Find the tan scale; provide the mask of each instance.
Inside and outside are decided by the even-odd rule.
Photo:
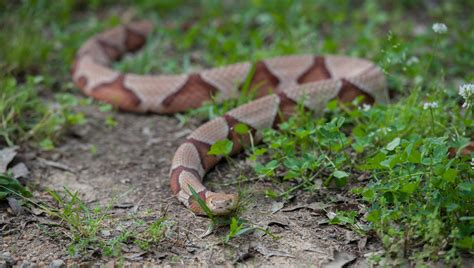
[[[111,60],[100,45],[98,43],[96,39],[90,39],[83,45],[77,53],[78,57],[85,56],[89,56],[96,63],[100,65],[106,66],[110,64]]]
[[[316,111],[322,111],[325,107],[327,102],[336,97],[343,83],[339,80],[330,80],[325,80],[304,84],[299,86],[299,88],[292,88],[288,90],[284,90],[287,97],[298,103],[299,102],[304,101],[305,107],[311,110]]]
[[[188,137],[188,139],[194,139],[205,143],[211,145],[215,143],[216,141],[226,139],[229,133],[229,128],[224,118],[219,117],[204,124],[194,131]]]
[[[297,84],[297,79],[307,71],[313,65],[314,61],[314,56],[310,55],[300,55],[294,56],[279,57],[271,59],[267,59],[263,61],[271,73],[277,77],[280,81],[279,88],[283,88],[288,86],[292,86]]]
[[[246,78],[249,73],[251,67],[250,63],[241,63],[237,64],[234,64],[227,66],[202,71],[200,74],[203,79],[210,84],[220,91],[220,95],[217,96],[221,101],[227,99],[234,98],[238,96],[238,87],[244,82]]]
[[[326,67],[331,75],[331,78],[344,78],[357,76],[373,66],[373,63],[369,61],[361,59],[342,56],[336,56],[330,55],[332,56],[325,56],[325,61]]]
[[[128,29],[140,34],[145,37],[152,31],[154,27],[152,22],[148,21],[141,21],[132,23],[126,25],[127,29]]]
[[[200,176],[204,176],[205,172],[202,165],[198,151],[194,145],[190,143],[185,143],[178,147],[176,152],[172,161],[172,165],[171,170],[181,166],[192,169],[196,170]]]
[[[182,187],[181,186],[181,191],[182,191],[188,195],[188,197],[192,195],[191,191],[189,190],[189,186],[190,186],[198,193],[207,189],[199,182],[200,178],[196,178],[195,175],[187,171],[182,171],[179,177],[179,182]]]
[[[97,37],[98,40],[113,46],[123,53],[126,52],[125,42],[126,38],[125,26],[118,26],[118,27],[111,30],[106,31],[99,35]]]
[[[387,90],[381,91],[380,88],[385,88],[387,87],[385,78],[379,74],[383,72],[378,66],[375,66],[364,73],[358,76],[345,78],[346,80],[357,86],[374,97],[375,100],[380,103],[388,103],[389,99],[388,92]]]
[[[81,78],[86,78],[86,83],[84,87],[83,86],[83,91],[87,94],[91,94],[92,90],[96,88],[101,85],[111,83],[115,81],[120,75],[120,73],[98,64],[89,56],[86,56],[79,59],[77,65],[73,78],[77,84]]]
[[[241,106],[230,111],[227,114],[238,120],[240,122],[248,125],[257,130],[261,130],[265,128],[270,128],[277,114],[279,105],[279,98],[275,95],[268,95],[252,102]]]
[[[187,80],[187,75],[171,75],[149,76],[131,74],[125,75],[124,85],[126,88],[134,92],[137,97],[141,100],[140,110],[144,111],[161,112],[163,108],[162,104],[165,99],[176,92],[183,87]]]

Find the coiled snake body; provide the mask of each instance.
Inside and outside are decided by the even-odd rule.
[[[211,192],[202,183],[203,176],[222,159],[218,156],[207,155],[211,145],[220,140],[229,139],[233,142],[232,155],[238,152],[251,141],[249,135],[240,135],[234,129],[235,124],[242,123],[249,127],[254,140],[259,141],[261,129],[276,127],[294,113],[298,101],[302,101],[305,108],[320,113],[327,102],[335,98],[349,102],[358,96],[363,95],[366,102],[386,102],[388,98],[385,78],[380,68],[368,60],[339,56],[318,56],[308,55],[286,56],[263,60],[253,64],[246,62],[205,70],[191,74],[163,75],[140,75],[117,72],[108,67],[112,61],[117,60],[125,53],[135,51],[141,48],[153,27],[150,22],[134,22],[97,34],[85,42],[79,50],[72,68],[72,75],[75,83],[85,94],[102,101],[110,103],[124,110],[136,112],[152,112],[167,114],[184,111],[198,107],[215,96],[221,101],[238,96],[240,87],[250,75],[250,87],[256,87],[257,99],[228,112],[223,116],[207,122],[191,133],[186,140],[177,150],[172,161],[170,176],[171,190],[176,197],[196,214],[205,214],[193,196],[189,186],[193,188],[215,215],[229,214],[237,205],[239,195]]]

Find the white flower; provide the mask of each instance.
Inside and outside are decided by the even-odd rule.
[[[443,23],[434,23],[432,26],[432,28],[435,33],[442,34],[446,33],[448,30],[447,26]]]
[[[469,107],[471,106],[473,101],[474,101],[474,84],[463,84],[465,85],[461,85],[459,89],[459,95],[462,96],[465,101],[463,105],[461,106],[464,108]]]
[[[461,85],[459,89],[459,95],[460,95],[466,100],[470,97],[474,95],[474,84],[463,84],[465,85]]]
[[[415,64],[419,63],[419,59],[415,56],[413,56],[409,58],[407,62],[407,65],[410,66],[414,64]]]
[[[434,109],[438,107],[438,103],[436,102],[425,102],[423,105],[423,109],[425,110],[430,109]]]
[[[390,131],[391,133],[391,129],[386,127],[385,127],[378,129],[377,132],[381,132],[383,135],[387,135]]]
[[[371,105],[367,104],[364,103],[362,106],[362,110],[366,112],[370,110],[371,109]]]
[[[471,161],[471,169],[473,169],[474,171],[474,158],[472,158]]]

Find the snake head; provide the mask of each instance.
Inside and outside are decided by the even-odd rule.
[[[212,193],[208,193],[206,197],[206,205],[207,205],[214,215],[225,215],[229,214],[234,211],[237,207],[239,200],[239,196],[236,194],[213,193]]]

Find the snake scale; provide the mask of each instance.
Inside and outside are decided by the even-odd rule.
[[[245,62],[204,70],[189,74],[163,75],[140,75],[118,72],[110,68],[112,62],[121,58],[125,53],[137,51],[142,47],[153,28],[152,22],[142,21],[122,25],[95,35],[86,41],[78,51],[72,67],[72,75],[75,85],[87,95],[99,100],[112,104],[121,109],[134,112],[168,114],[180,112],[199,107],[205,102],[214,99],[221,101],[232,98],[238,97],[243,84],[250,76],[250,87],[256,88],[256,99],[202,125],[191,133],[179,147],[173,157],[170,173],[170,189],[180,202],[197,214],[205,214],[190,190],[190,185],[215,215],[225,215],[234,210],[239,200],[238,194],[219,193],[208,190],[202,183],[203,178],[208,171],[220,161],[222,157],[207,154],[211,145],[226,138],[233,142],[232,154],[237,153],[251,141],[249,135],[240,135],[233,129],[236,124],[242,123],[248,126],[253,139],[257,142],[261,137],[261,131],[266,128],[274,128],[287,119],[296,111],[297,103],[301,101],[306,109],[321,113],[327,102],[335,98],[345,101],[350,101],[362,95],[367,103],[389,101],[385,78],[380,68],[368,60],[343,56],[327,55],[322,56],[306,55],[285,56],[262,60],[255,63]]]

